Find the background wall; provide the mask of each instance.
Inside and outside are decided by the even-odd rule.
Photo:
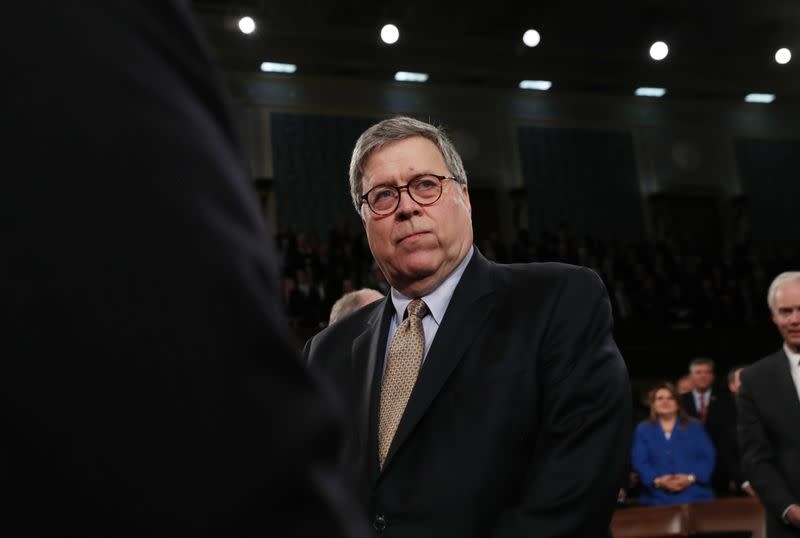
[[[347,165],[354,136],[375,120],[403,113],[446,126],[465,162],[473,195],[480,193],[475,227],[498,232],[505,241],[513,240],[518,225],[536,232],[565,218],[565,207],[573,212],[575,229],[626,238],[692,234],[712,242],[727,236],[737,228],[736,217],[747,217],[753,237],[764,240],[774,237],[774,223],[780,223],[780,238],[800,240],[800,227],[789,225],[790,201],[797,192],[800,113],[797,106],[752,104],[662,101],[650,98],[556,95],[518,90],[498,90],[330,79],[308,79],[263,75],[230,75],[229,81],[240,118],[252,175],[272,179],[275,200],[265,210],[276,229],[289,223],[321,232],[325,222],[348,209],[339,192],[347,193]],[[525,191],[524,218],[514,223],[515,209],[512,194]],[[311,191],[327,203],[316,206]],[[609,229],[596,225],[605,216]]]

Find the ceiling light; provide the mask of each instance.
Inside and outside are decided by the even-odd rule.
[[[775,52],[775,61],[779,64],[786,64],[790,61],[792,56],[791,51],[787,48],[782,48]]]
[[[663,97],[666,93],[666,88],[650,87],[640,87],[635,90],[635,96],[656,97]]]
[[[294,64],[290,64],[273,62],[265,62],[261,62],[260,69],[263,72],[290,73],[295,73],[298,67]]]
[[[529,47],[536,47],[540,43],[541,37],[538,31],[534,29],[529,29],[524,32],[523,39],[524,44]]]
[[[775,94],[757,93],[751,93],[746,95],[744,101],[750,103],[772,103],[775,99]]]
[[[522,80],[519,84],[520,89],[545,91],[548,90],[552,87],[552,82],[545,80]]]
[[[399,71],[395,73],[394,79],[397,81],[410,82],[426,82],[428,79],[428,74],[426,73],[409,72],[403,71]]]
[[[256,28],[255,22],[250,16],[246,16],[239,19],[238,26],[241,32],[245,34],[250,34],[254,32]]]
[[[392,24],[387,24],[382,27],[380,34],[381,38],[385,44],[393,44],[397,42],[399,38],[399,31],[398,27]]]
[[[664,59],[668,55],[669,49],[666,43],[662,41],[657,41],[652,44],[649,51],[651,58],[655,60],[660,61]]]

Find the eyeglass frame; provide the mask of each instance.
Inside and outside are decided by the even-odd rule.
[[[458,178],[454,176],[447,176],[430,173],[424,173],[414,177],[404,185],[399,186],[388,184],[383,184],[375,185],[360,197],[362,206],[365,202],[371,212],[379,216],[385,216],[393,214],[399,206],[402,190],[405,190],[411,200],[423,207],[431,206],[440,200],[444,190],[443,181],[449,179],[459,182]],[[439,194],[435,200],[426,203],[422,203],[416,200],[409,190],[409,185],[420,178],[429,176],[438,179],[440,188]],[[392,210],[385,213],[380,213],[373,208],[368,199],[368,194],[378,187],[386,187],[394,189],[398,193],[395,206]]]

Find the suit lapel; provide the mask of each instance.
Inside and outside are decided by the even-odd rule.
[[[406,440],[425,413],[471,344],[479,329],[494,310],[493,282],[490,263],[475,248],[473,256],[454,292],[419,375],[389,450],[384,466],[384,471],[389,467],[394,455]]]
[[[776,376],[776,389],[780,395],[781,400],[787,403],[786,408],[789,419],[788,423],[800,424],[800,399],[791,374],[789,359],[782,348],[776,353],[775,358],[777,374]]]
[[[352,342],[352,371],[354,378],[353,386],[358,391],[359,401],[357,422],[360,444],[364,449],[365,464],[371,484],[375,481],[377,474],[377,397],[380,393],[380,388],[383,359],[385,353],[389,322],[394,308],[388,294],[383,300],[383,305],[377,308],[367,322],[367,329]]]
[[[685,400],[686,410],[685,408],[686,413],[695,418],[699,418],[699,413],[696,407],[694,394],[692,390],[691,392],[687,393],[688,397]]]

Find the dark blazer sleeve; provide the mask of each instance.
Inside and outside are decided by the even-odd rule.
[[[283,317],[274,255],[242,160],[224,90],[185,2],[89,2],[53,4],[34,0],[9,6],[0,24],[2,63],[16,75],[1,103],[4,127],[14,139],[13,150],[4,158],[0,200],[3,228],[4,277],[0,283],[5,311],[4,347],[15,350],[13,361],[3,361],[0,379],[5,417],[0,480],[14,498],[4,506],[4,525],[24,536],[75,534],[87,536],[268,536],[282,528],[285,535],[354,536],[347,494],[333,468],[340,428],[316,380],[304,369]],[[32,39],[23,21],[37,20],[37,36]]]
[[[737,428],[738,419],[736,405],[733,397],[725,397],[720,403],[719,422],[715,445],[717,453],[717,466],[722,472],[727,480],[733,480],[738,491],[745,480],[741,467],[741,461]]]
[[[540,369],[541,405],[541,430],[530,457],[522,492],[520,504],[503,516],[494,536],[521,536],[554,537],[603,536],[607,534],[631,440],[631,393],[626,367],[612,336],[611,307],[604,287],[598,276],[588,269],[571,269],[564,272],[558,298],[550,315],[543,345]]]
[[[775,454],[770,440],[761,422],[754,383],[750,378],[751,372],[744,370],[741,375],[741,385],[738,400],[739,420],[738,424],[742,455],[743,471],[750,481],[752,486],[767,509],[774,517],[781,518],[783,513],[789,505],[797,502],[788,487],[783,476],[775,464]]]
[[[680,396],[681,405],[684,411],[690,416],[694,418],[700,418],[696,408],[693,394],[691,391]]]

